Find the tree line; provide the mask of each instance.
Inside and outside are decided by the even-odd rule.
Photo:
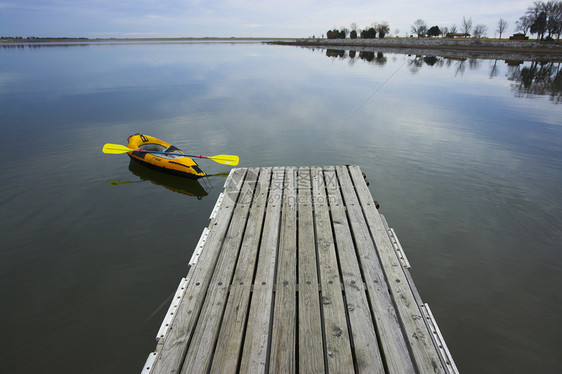
[[[521,31],[525,37],[528,33],[537,34],[537,40],[552,40],[555,35],[559,41],[562,30],[562,0],[550,0],[546,2],[535,1],[527,10],[524,16],[520,17],[515,23],[515,31]],[[467,37],[480,38],[485,37],[488,31],[487,26],[482,24],[473,25],[472,19],[464,17],[461,24],[458,28],[454,23],[451,27],[443,26],[441,27],[436,25],[429,27],[423,19],[417,19],[411,26],[410,32],[419,38],[426,37]],[[383,38],[390,33],[390,28],[387,22],[373,24],[360,30],[355,23],[351,23],[351,30],[347,28],[343,27],[339,29],[335,28],[327,32],[326,37],[329,39],[344,39],[348,37],[354,39],[359,37],[363,39]],[[500,17],[495,31],[499,34],[500,40],[507,29],[509,23],[504,19]],[[398,36],[399,30],[394,32]]]
[[[417,19],[411,27],[411,32],[419,38],[426,37],[436,37],[440,36],[447,37],[463,37],[467,38],[472,36],[474,38],[481,38],[485,36],[487,31],[487,26],[482,24],[473,25],[473,19],[464,17],[463,18],[460,28],[455,24],[449,27],[446,26],[442,27],[435,25],[429,28],[423,19]],[[501,19],[499,20],[505,24],[500,32],[500,39],[502,34],[507,26],[506,20]]]
[[[383,38],[390,33],[390,28],[387,22],[383,22],[381,23],[376,23],[369,27],[364,28],[363,30],[359,30],[355,22],[351,24],[351,30],[344,27],[339,30],[336,28],[327,32],[326,37],[329,39],[345,39],[349,35],[350,39],[355,39],[358,37],[365,39],[373,39],[377,37]]]

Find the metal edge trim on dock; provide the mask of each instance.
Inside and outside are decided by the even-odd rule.
[[[158,352],[151,352],[148,356],[148,357],[141,371],[141,374],[149,374],[151,373],[155,363],[158,356]]]
[[[394,247],[399,259],[404,267],[405,268],[411,268],[411,266],[401,245],[393,228],[390,228],[389,230],[391,241]]]
[[[407,269],[412,268],[401,245],[393,228],[390,228],[388,223],[384,215],[380,213],[381,219],[390,239],[395,252],[399,260],[403,267]]]
[[[224,192],[221,192],[219,196],[209,217],[210,220],[213,220],[216,216],[218,212],[220,206],[224,197]]]
[[[195,266],[202,251],[208,235],[209,233],[209,228],[205,227],[196,246],[189,263],[190,266]]]
[[[422,314],[423,313],[426,320],[430,326],[435,339],[437,342],[439,351],[445,359],[446,368],[452,373],[459,374],[459,371],[445,342],[445,340],[441,332],[428,304],[425,303],[421,305]]]
[[[459,374],[459,371],[441,333],[437,323],[430,309],[428,304],[423,302],[411,277],[409,270],[411,268],[410,264],[393,228],[390,228],[385,216],[380,214],[382,222],[385,227],[394,247],[396,244],[398,248],[395,247],[395,252],[399,260],[404,267],[404,272],[413,291],[420,310],[424,318],[424,322],[432,333],[432,339],[444,364],[447,371],[453,374]]]
[[[166,314],[159,330],[156,337],[157,343],[164,339],[166,334],[171,326],[176,314],[177,309],[181,302],[187,288],[187,278],[182,278],[178,287],[174,295],[170,306]]]

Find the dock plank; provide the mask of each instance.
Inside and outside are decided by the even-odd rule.
[[[257,176],[256,169],[250,169],[247,173],[240,193],[240,197],[236,204],[231,224],[226,234],[222,248],[208,288],[207,293],[203,307],[182,367],[181,373],[199,373],[206,372],[210,366],[217,337],[217,332],[221,325],[227,297],[238,253],[246,225]]]
[[[285,178],[282,208],[281,227],[278,256],[278,266],[277,270],[275,302],[272,327],[272,336],[270,346],[270,352],[269,373],[296,373],[297,351],[296,347],[297,311],[296,293],[297,277],[296,269],[297,261],[297,240],[296,235],[297,231],[296,212],[296,167],[287,167],[285,171]]]
[[[278,167],[272,169],[272,175],[268,198],[263,230],[250,310],[248,318],[248,325],[240,367],[240,373],[265,373],[267,369],[268,344],[271,336],[270,324],[272,319],[273,295],[279,236],[279,228],[285,170]]]
[[[340,275],[335,246],[323,172],[321,168],[315,167],[311,169],[312,192],[314,207],[314,217],[318,258],[318,264],[321,292],[321,301],[324,324],[324,331],[327,366],[328,371],[332,373],[354,373],[354,366],[346,313],[346,308],[341,286],[342,282]]]
[[[324,372],[324,352],[321,320],[319,285],[317,267],[314,226],[312,210],[313,206],[312,201],[310,168],[300,167],[298,171],[298,249],[297,253],[298,261],[298,335],[299,351],[304,353],[298,355],[299,372],[312,373]]]
[[[376,244],[377,251],[396,305],[399,318],[405,330],[410,332],[406,335],[408,343],[420,372],[445,373],[445,369],[426,325],[420,308],[415,299],[414,294],[402,267],[396,255],[389,237],[361,173],[359,167],[350,167],[348,170],[355,185],[361,206],[365,214],[367,224]]]
[[[377,252],[359,202],[347,168],[342,166],[337,166],[336,171],[347,210],[352,233],[363,272],[370,303],[375,319],[375,323],[389,372],[398,374],[409,373],[414,373],[415,369],[394,307],[393,300],[388,290],[387,282],[378,257]]]
[[[239,357],[242,347],[242,341],[246,326],[246,320],[249,307],[254,271],[257,260],[262,226],[267,200],[267,196],[270,180],[270,169],[259,170],[259,175],[251,203],[249,216],[233,278],[230,287],[230,291],[214,354],[214,358],[211,368],[211,373],[236,373],[238,365]],[[258,170],[249,170],[248,173],[258,172]]]
[[[191,268],[186,278],[188,279],[186,294],[177,311],[176,316],[173,321],[173,325],[163,342],[159,342],[159,354],[153,368],[152,374],[178,372],[180,369],[202,306],[205,299],[207,288],[213,274],[213,270],[221,248],[224,236],[229,226],[234,210],[236,200],[239,196],[246,169],[234,169],[227,181],[226,188],[230,193],[230,198],[222,201],[218,212],[213,223],[213,230],[209,233],[202,252],[196,266]]]
[[[334,167],[324,167],[324,175],[331,211],[331,216],[345,293],[349,321],[354,348],[355,363],[358,373],[384,373],[385,371],[379,348],[378,340],[370,309],[369,302],[361,275],[361,271],[346,213],[346,209],[341,194],[339,185]]]

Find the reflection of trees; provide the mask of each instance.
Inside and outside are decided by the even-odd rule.
[[[335,57],[345,58],[345,50],[327,49],[326,52],[326,56],[337,58]]]
[[[356,50],[350,50],[346,56],[346,50],[330,49],[326,49],[326,55],[327,57],[344,59],[348,58],[354,61],[357,56],[362,60],[375,64],[380,65],[385,65],[387,61],[387,57],[385,56],[383,52],[367,51],[361,51],[357,54]]]
[[[481,64],[481,62],[482,60],[475,58],[471,58],[467,61],[469,61],[469,68],[472,70],[478,70]]]
[[[387,61],[387,59],[382,52],[366,51],[361,51],[359,54],[360,59],[364,60],[368,62],[372,62],[378,65],[385,65]]]
[[[562,71],[559,63],[549,62],[543,62],[533,61],[530,66],[523,66],[525,67],[515,66],[511,67],[508,79],[513,82],[512,87],[517,97],[523,97],[529,95],[550,95],[551,101],[557,104],[562,103]]]
[[[442,67],[446,65],[446,64],[450,64],[450,60],[441,57],[428,55],[429,56],[417,55],[415,57],[408,59],[408,63],[410,70],[413,74],[417,73],[424,65],[431,66]]]
[[[382,66],[383,65],[385,65],[387,61],[387,59],[382,52],[378,52],[376,57],[375,59],[375,63]]]
[[[550,95],[553,102],[557,104],[562,103],[562,75],[561,62],[545,61],[541,62],[533,61],[526,67],[523,60],[504,60],[508,70],[507,78],[514,82],[512,86],[516,96],[531,95]],[[467,69],[472,70],[480,70],[485,60],[477,58],[471,58],[448,55],[449,56],[423,55],[408,55],[406,62],[412,75],[418,72],[425,66],[432,67],[445,67],[453,69],[455,77],[464,75]],[[382,66],[387,63],[387,58],[383,52],[346,50],[326,49],[326,56],[334,58],[348,59],[351,66],[360,60],[368,63]],[[500,66],[498,66],[499,60],[495,59],[490,65],[489,79],[499,77]],[[396,57],[392,57],[394,62]]]
[[[411,57],[408,61],[410,72],[414,74],[420,71],[421,68],[425,65],[432,67],[450,67],[453,65],[456,67],[455,72],[455,76],[459,75],[463,75],[466,69],[467,64],[466,63],[468,60],[465,58],[449,58],[437,56],[430,55],[426,56],[420,55],[416,55],[415,57]],[[469,64],[471,67],[479,65],[471,65],[469,61]]]
[[[360,51],[359,55],[360,59],[370,62],[374,60],[375,54],[374,56],[374,52],[370,51]]]
[[[427,56],[423,58],[423,59],[426,64],[430,66],[433,66],[439,62],[439,58],[435,56]]]
[[[494,60],[494,62],[492,66],[491,67],[490,72],[490,76],[489,74],[490,79],[497,77],[498,73],[498,69],[497,64],[498,60]]]
[[[355,50],[351,50],[348,52],[349,58],[349,65],[352,66],[354,65],[356,61],[355,56],[356,58],[356,52]]]
[[[411,73],[415,74],[416,73],[420,70],[423,65],[423,56],[416,55],[415,57],[408,60],[408,65]]]
[[[461,77],[464,73],[466,69],[466,59],[459,59],[456,64],[455,76],[461,75]]]
[[[59,43],[29,43],[7,44],[0,44],[0,48],[5,49],[36,49],[40,48],[59,47],[87,47],[90,45],[87,43],[67,43],[61,42]]]

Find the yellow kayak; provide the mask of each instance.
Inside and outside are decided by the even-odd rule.
[[[128,153],[132,160],[136,161],[143,165],[166,173],[195,179],[206,176],[199,166],[194,160],[187,156],[164,154],[149,153],[148,151],[157,152],[166,152],[183,154],[183,152],[176,147],[166,142],[151,136],[140,134],[133,134],[128,139],[128,148],[136,150]]]

